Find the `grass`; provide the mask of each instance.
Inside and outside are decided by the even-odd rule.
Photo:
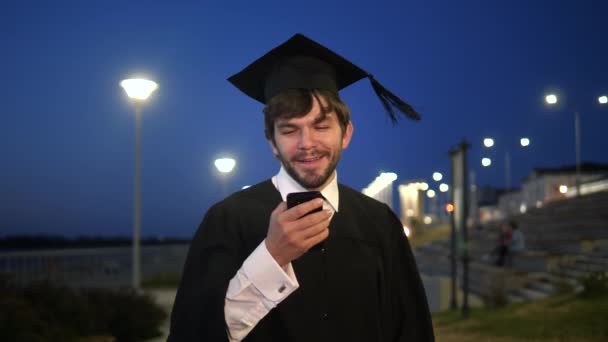
[[[426,230],[422,230],[416,231],[409,239],[411,247],[418,247],[439,239],[443,239],[449,237],[450,231],[450,224],[443,224]]]
[[[176,273],[164,273],[162,274],[158,274],[152,277],[147,278],[142,280],[142,287],[149,289],[158,289],[177,288],[181,279],[181,275]]]
[[[573,293],[552,297],[538,302],[513,304],[500,309],[493,309],[483,308],[471,310],[469,319],[462,319],[459,312],[448,312],[438,313],[433,316],[438,341],[480,341],[497,340],[501,341],[540,340],[581,341],[608,341],[608,293],[590,298],[582,298]]]

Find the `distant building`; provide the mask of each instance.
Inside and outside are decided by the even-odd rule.
[[[549,202],[562,199],[576,195],[576,166],[565,166],[558,168],[535,168],[531,172],[523,181],[521,191],[511,192],[505,193],[499,197],[498,208],[502,218],[513,215],[525,213],[529,209],[535,207],[540,207]],[[602,183],[602,179],[608,178],[608,164],[584,163],[581,166],[581,194],[602,190],[602,184],[608,183],[608,180]]]
[[[398,187],[401,218],[402,223],[411,228],[425,222],[424,221],[425,216],[424,193],[423,181],[412,181],[407,183],[401,184]],[[427,224],[429,223],[427,218]]]

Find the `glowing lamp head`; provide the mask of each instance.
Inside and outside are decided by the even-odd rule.
[[[603,95],[598,98],[598,102],[601,104],[607,104],[608,102],[608,96]]]
[[[556,104],[558,100],[557,96],[554,94],[550,94],[545,97],[545,99],[546,103],[551,104]]]
[[[454,205],[450,203],[449,202],[446,206],[446,211],[450,213],[452,213],[454,210]]]
[[[484,138],[483,142],[484,146],[488,148],[494,146],[494,140],[491,138]]]
[[[158,84],[154,81],[143,79],[128,79],[121,81],[120,85],[126,92],[129,97],[130,98],[138,100],[145,100],[158,88]]]
[[[224,173],[228,173],[232,171],[236,164],[235,160],[231,158],[220,158],[214,161],[214,163],[219,172]]]
[[[491,163],[492,163],[490,158],[482,158],[482,159],[481,163],[483,167],[487,167],[491,165]]]

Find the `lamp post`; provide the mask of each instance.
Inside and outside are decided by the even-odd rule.
[[[135,112],[134,157],[134,194],[133,217],[132,265],[132,287],[136,290],[140,290],[141,270],[140,254],[141,224],[141,123],[142,107],[143,103],[158,86],[155,82],[144,79],[125,79],[120,84],[126,92],[128,97],[134,100]]]
[[[223,196],[228,196],[227,182],[227,178],[229,173],[231,173],[236,165],[236,160],[232,158],[225,157],[219,158],[214,161],[215,166],[221,175],[222,188]]]
[[[575,173],[576,195],[580,197],[581,169],[581,143],[580,120],[580,112],[575,110],[574,114],[575,146],[576,174]],[[558,101],[557,95],[553,94],[549,94],[545,96],[545,102],[550,105],[555,105]],[[604,95],[598,97],[598,103],[601,105],[605,105],[608,101],[608,97]]]

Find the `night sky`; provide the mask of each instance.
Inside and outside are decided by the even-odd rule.
[[[573,110],[582,112],[582,160],[607,163],[606,138],[608,106],[600,107],[597,97],[608,92],[608,1],[403,1],[241,1],[3,1],[0,7],[0,161],[0,234],[38,233],[76,235],[131,235],[134,108],[119,84],[122,79],[141,74],[158,82],[160,86],[145,105],[143,115],[143,235],[191,237],[208,207],[223,197],[224,191],[212,160],[227,154],[238,161],[225,186],[231,192],[271,177],[279,170],[263,134],[262,106],[239,92],[225,79],[298,31],[340,53],[374,75],[385,86],[418,109],[424,116],[422,122],[403,121],[393,128],[368,81],[363,80],[340,93],[351,109],[355,133],[338,169],[340,182],[361,190],[382,171],[397,172],[400,181],[430,178],[433,171],[449,172],[448,149],[465,137],[472,143],[471,160],[480,185],[504,186],[504,152],[512,154],[513,181],[516,186],[532,167],[557,167],[574,163]],[[560,105],[550,108],[543,101],[549,90],[559,94]],[[488,135],[497,141],[492,151],[483,152],[481,142]],[[494,157],[494,166],[482,169],[479,161],[482,156]],[[522,135],[531,138],[531,146],[523,151],[518,144]]]

